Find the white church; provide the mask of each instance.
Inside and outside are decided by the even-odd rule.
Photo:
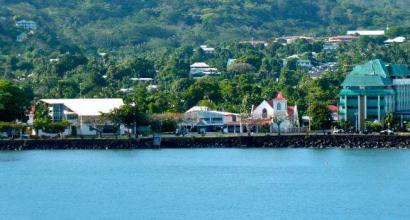
[[[251,116],[257,127],[265,125],[270,125],[270,132],[277,132],[278,128],[277,124],[273,122],[274,118],[281,120],[280,128],[281,132],[295,132],[300,127],[297,106],[289,106],[286,99],[280,91],[276,97],[276,98],[267,101],[265,100],[258,106],[252,108]]]

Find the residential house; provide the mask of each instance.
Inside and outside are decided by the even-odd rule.
[[[325,43],[323,46],[323,51],[326,52],[333,52],[337,50],[339,46],[337,43]]]
[[[297,66],[300,67],[309,69],[313,67],[312,62],[309,60],[297,60]]]
[[[16,21],[16,26],[19,27],[20,27],[26,30],[36,30],[38,26],[37,27],[37,23],[33,21],[21,20],[17,22]]]
[[[382,61],[378,59],[357,66],[348,74],[342,85],[342,90],[340,91],[339,112],[340,119],[348,121],[358,129],[363,129],[366,121],[382,121],[387,114],[391,113],[402,119],[409,119],[410,113],[410,71],[406,65],[394,64],[386,64]]]
[[[406,38],[404,37],[396,37],[396,38],[385,40],[387,41],[384,41],[385,44],[400,43],[402,43],[406,41]]]
[[[203,52],[207,54],[211,54],[215,53],[215,48],[208,47],[207,45],[201,45],[200,47]]]
[[[228,59],[227,64],[227,68],[226,66],[227,70],[231,65],[235,63],[237,59]]]
[[[186,128],[191,131],[206,132],[213,132],[236,133],[240,133],[242,129],[241,116],[238,114],[228,112],[218,111],[211,110],[209,107],[201,106],[195,106],[185,112],[183,118],[183,122],[179,125]]]
[[[217,69],[216,68],[212,68],[207,64],[203,62],[196,62],[190,66],[190,73],[192,77],[196,78],[204,76],[219,74]]]
[[[298,113],[297,106],[289,106],[287,100],[280,91],[275,98],[271,100],[264,101],[257,106],[252,108],[251,114],[251,118],[252,122],[255,126],[257,133],[261,126],[266,125],[270,127],[270,132],[277,132],[278,128],[272,119],[277,119],[282,121],[280,128],[281,132],[294,132],[298,130],[299,126],[299,118]]]
[[[335,62],[331,62],[327,63],[323,63],[319,65],[312,67],[308,72],[308,73],[311,78],[315,78],[320,77],[323,73],[331,71],[335,71],[337,63]]]
[[[150,83],[154,81],[154,79],[152,78],[130,78],[131,81],[142,82],[146,83]]]
[[[55,121],[67,120],[71,123],[71,127],[65,132],[70,135],[75,130],[78,135],[96,135],[100,132],[106,133],[110,133],[114,132],[112,123],[108,121],[101,121],[101,117],[102,113],[108,113],[117,108],[121,108],[124,104],[122,99],[111,99],[108,98],[104,99],[41,99],[40,101],[49,107],[49,113],[52,120]],[[122,125],[119,132],[121,134],[125,133],[125,128]]]

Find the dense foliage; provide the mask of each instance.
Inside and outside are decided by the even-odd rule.
[[[410,11],[406,0],[256,0],[228,0],[220,1],[198,0],[147,0],[143,1],[129,0],[100,0],[86,1],[74,0],[70,1],[54,0],[0,0],[0,15],[11,19],[31,19],[37,21],[43,34],[37,39],[46,50],[48,46],[61,50],[74,49],[72,45],[79,45],[87,51],[121,49],[118,53],[129,53],[140,50],[201,44],[205,42],[214,43],[242,39],[268,39],[275,36],[302,34],[313,35],[340,34],[349,29],[366,28],[384,29],[386,26],[409,25],[408,15]],[[0,33],[16,37],[17,32],[1,26]]]

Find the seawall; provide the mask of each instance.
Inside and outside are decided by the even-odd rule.
[[[282,135],[282,136],[228,137],[178,137],[162,138],[161,148],[327,148],[331,147],[344,148],[410,148],[410,136],[390,136],[368,135],[311,135],[307,136],[303,135]],[[117,139],[73,139],[51,140],[0,140],[0,150],[57,150],[80,149],[100,150],[105,149],[156,149],[151,138],[146,138],[137,140]]]

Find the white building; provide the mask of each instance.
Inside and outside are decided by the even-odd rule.
[[[283,121],[280,125],[281,132],[294,132],[299,126],[299,120],[297,106],[288,106],[286,99],[280,91],[277,96],[273,99],[268,101],[264,101],[258,106],[253,108],[251,113],[251,117],[254,122],[253,123],[258,127],[265,125],[270,125],[270,132],[275,132],[279,129],[275,123],[274,124],[272,119],[279,119]]]
[[[347,35],[351,35],[368,36],[383,36],[385,35],[385,31],[383,30],[352,30],[347,32]]]
[[[253,40],[253,39],[251,40],[247,40],[241,41],[238,43],[243,44],[247,44],[251,45],[255,47],[259,45],[261,45],[267,47],[269,45],[267,41],[257,40]]]
[[[131,81],[142,82],[144,82],[149,83],[154,81],[154,79],[152,78],[130,78]]]
[[[102,113],[108,113],[117,108],[119,108],[124,105],[123,99],[42,99],[41,102],[48,105],[50,117],[55,121],[66,120],[71,123],[71,127],[66,133],[70,134],[75,129],[78,135],[96,135],[99,133],[98,130],[103,131],[103,133],[109,133],[110,127],[112,131],[112,123],[107,121],[101,122],[101,117]],[[122,127],[120,129],[120,134],[124,134],[126,128]]]
[[[212,68],[207,64],[203,62],[196,62],[190,66],[190,73],[194,78],[199,77],[210,75],[212,75],[219,74],[217,69],[216,68]]]
[[[396,43],[402,43],[406,41],[406,38],[404,37],[397,37],[395,38],[386,40],[386,41],[383,42],[387,44]]]
[[[215,132],[236,133],[240,133],[242,129],[241,126],[241,118],[239,114],[232,113],[228,112],[216,111],[211,110],[209,107],[201,106],[195,106],[184,113],[183,122],[179,125],[188,128],[188,130],[195,131]]]
[[[307,68],[309,69],[313,67],[312,62],[309,60],[299,60],[298,59],[297,64],[298,67]]]
[[[215,48],[208,47],[207,45],[201,45],[200,47],[203,52],[207,54],[213,54],[215,52]]]
[[[19,27],[20,27],[26,30],[36,30],[37,28],[37,23],[33,21],[21,20],[17,22],[16,21],[16,26]]]
[[[237,59],[228,59],[227,64],[227,68],[226,66],[227,69],[236,62]]]

